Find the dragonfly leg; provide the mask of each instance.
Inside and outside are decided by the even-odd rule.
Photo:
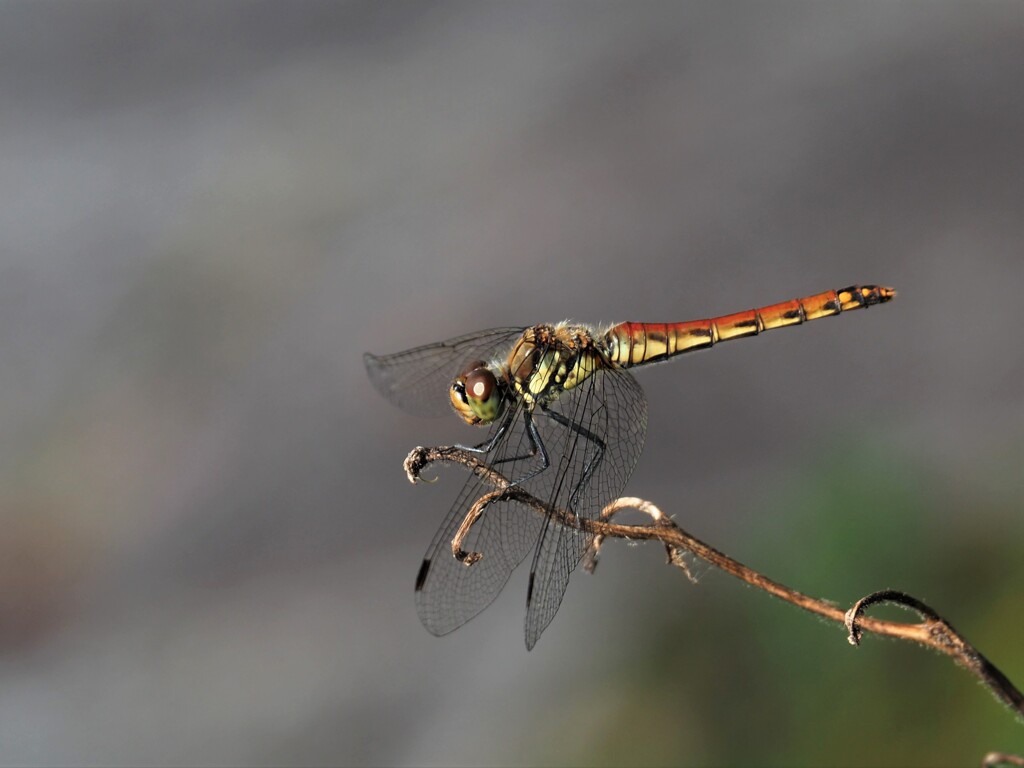
[[[533,420],[531,411],[524,411],[524,423],[530,444],[528,451],[519,455],[503,457],[495,460],[491,465],[493,467],[503,463],[533,458],[540,454],[541,458],[540,466],[536,468],[523,477],[513,481],[512,485],[519,484],[545,470],[549,466],[548,455]]]
[[[492,467],[504,463],[536,457],[540,452],[542,459],[541,466],[531,472],[525,477],[514,481],[513,485],[521,482],[548,468],[547,454],[543,447],[540,437],[532,421],[532,414],[528,411],[524,411],[524,419],[531,448],[525,453],[499,458],[490,463]],[[496,431],[486,441],[474,446],[468,446],[460,444],[454,445],[458,449],[475,453],[486,454],[491,452],[502,438],[516,416],[516,412],[510,411]]]
[[[545,408],[544,412],[548,417],[592,443],[596,449],[594,455],[586,462],[582,476],[570,495],[570,504],[574,511],[579,500],[579,496],[588,483],[594,472],[602,460],[606,447],[605,442],[585,427],[573,421],[560,413]]]
[[[532,411],[526,410],[524,414],[524,423],[531,446],[529,453],[519,458],[535,457],[539,452],[541,458],[540,465],[521,477],[511,482],[509,487],[513,487],[523,483],[549,468],[550,464],[549,456],[542,439],[533,420]]]
[[[468,567],[479,561],[485,553],[464,550],[462,545],[468,536],[472,527],[479,519],[490,504],[503,500],[507,490],[526,481],[547,469],[550,465],[549,456],[534,422],[531,411],[527,410],[523,415],[526,433],[531,445],[527,454],[515,457],[508,457],[495,461],[494,465],[509,461],[534,457],[539,454],[541,459],[540,465],[518,479],[511,481],[506,488],[489,493],[481,497],[474,503],[457,530],[451,542],[452,553],[454,557]],[[496,437],[500,437],[508,427],[507,423],[501,426],[489,443],[496,443]],[[487,450],[493,449],[493,444]],[[480,452],[486,452],[481,448]]]
[[[483,442],[475,446],[468,446],[456,443],[455,447],[461,450],[477,453],[486,454],[493,450],[494,448],[502,438],[515,417],[515,410],[511,408],[497,429]]]

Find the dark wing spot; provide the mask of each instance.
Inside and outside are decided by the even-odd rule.
[[[535,573],[531,572],[529,576],[527,598],[527,607],[529,608],[532,600],[532,596],[534,588]]]
[[[422,563],[416,579],[415,591],[418,592],[423,589],[431,564],[431,560],[427,557]]]

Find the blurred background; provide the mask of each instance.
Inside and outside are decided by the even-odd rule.
[[[451,467],[436,485],[408,485],[401,464],[410,448],[478,437],[456,421],[409,418],[373,392],[360,359],[494,326],[556,321],[685,320],[732,312],[859,282],[896,286],[896,302],[639,371],[650,405],[648,444],[626,491],[653,501],[698,536],[777,580],[845,605],[878,588],[901,588],[932,604],[1018,684],[1024,684],[1024,385],[1024,7],[1019,3],[244,3],[7,2],[0,10],[0,764],[462,765],[521,764],[974,765],[987,750],[1024,750],[1023,725],[947,658],[872,637],[854,651],[841,630],[712,572],[694,587],[654,547],[608,543],[596,575],[575,574],[559,614],[530,654],[523,645],[526,571],[517,572],[494,606],[453,635],[438,640],[418,624],[411,587],[423,553],[463,478]]]

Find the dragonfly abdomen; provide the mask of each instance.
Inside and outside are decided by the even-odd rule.
[[[605,349],[610,361],[622,367],[627,367],[663,361],[682,353],[711,347],[718,342],[755,335],[767,330],[801,324],[805,322],[888,301],[896,295],[891,288],[870,285],[866,286],[854,286],[836,291],[830,291],[733,314],[707,319],[674,323],[647,323],[625,322],[612,327],[604,336]]]

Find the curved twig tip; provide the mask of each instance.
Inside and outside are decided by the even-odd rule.
[[[982,768],[997,768],[1000,766],[1024,766],[1024,756],[1013,754],[997,752],[990,752],[983,757]]]
[[[844,620],[848,633],[848,640],[851,645],[859,645],[862,635],[860,619],[865,609],[873,605],[883,603],[890,603],[915,612],[926,622],[936,622],[946,624],[943,620],[932,608],[916,598],[900,591],[891,589],[887,589],[872,593],[859,600],[845,613]]]

